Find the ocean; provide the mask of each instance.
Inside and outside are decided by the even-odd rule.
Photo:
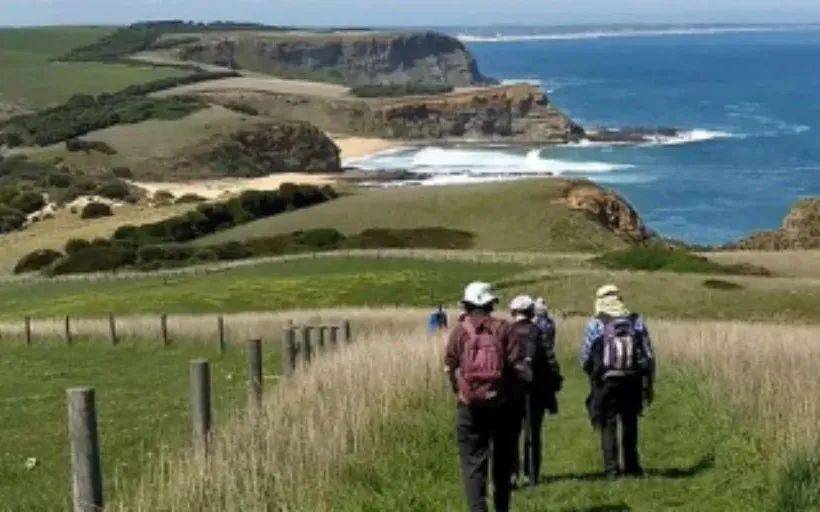
[[[425,183],[433,185],[519,178],[546,174],[587,177],[622,194],[633,204],[650,227],[661,235],[696,244],[720,245],[760,230],[777,228],[792,204],[799,198],[820,193],[820,27],[738,27],[631,27],[452,29],[475,55],[483,73],[504,81],[526,81],[544,86],[552,102],[585,127],[672,127],[683,130],[680,136],[637,146],[598,145],[587,143],[529,150],[495,145],[473,148],[434,147],[412,148],[377,155],[355,163],[366,169],[405,169],[430,174]]]

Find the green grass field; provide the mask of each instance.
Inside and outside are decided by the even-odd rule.
[[[3,78],[0,82],[0,102],[35,109],[62,102],[77,93],[96,94],[115,91],[130,85],[170,76],[180,75],[185,72],[166,68],[95,63],[70,63],[50,62],[50,60],[65,53],[67,49],[90,43],[111,32],[112,28],[98,27],[45,27],[20,29],[0,29],[0,70]]]
[[[404,258],[387,259],[331,257],[259,264],[208,273],[93,280],[10,282],[0,288],[0,320],[19,321],[23,316],[44,317],[103,315],[112,312],[121,315],[164,312],[173,314],[265,311],[298,308],[327,308],[341,306],[430,306],[439,301],[455,306],[465,283],[479,278],[496,283],[503,298],[507,301],[519,292],[547,297],[553,309],[571,314],[589,315],[594,289],[611,281],[619,285],[633,308],[648,315],[669,318],[699,318],[820,323],[820,282],[809,279],[615,271],[602,270],[584,263],[582,259],[558,259],[554,264],[542,263],[532,265],[446,261],[427,261]],[[730,289],[713,289],[703,283],[716,279],[736,285]]]
[[[544,430],[545,450],[543,484],[536,488],[519,490],[514,494],[512,509],[521,512],[604,512],[680,510],[685,511],[770,511],[777,492],[773,468],[767,466],[751,432],[732,423],[731,413],[710,403],[706,385],[681,369],[667,368],[659,382],[656,405],[648,411],[641,423],[641,450],[648,477],[640,480],[626,479],[613,484],[601,478],[599,438],[590,425],[583,405],[587,390],[587,383],[574,358],[575,339],[565,335],[563,342],[572,344],[562,361],[566,380],[560,399],[560,415],[546,419]],[[386,434],[379,446],[372,449],[381,456],[350,457],[345,462],[333,496],[334,510],[352,512],[392,510],[398,512],[457,512],[464,509],[463,498],[453,426],[454,402],[446,391],[425,392],[419,389],[414,405],[392,416],[379,426]]]
[[[186,446],[189,441],[188,366],[191,359],[204,357],[211,360],[214,412],[217,423],[224,423],[245,400],[247,385],[246,356],[239,346],[230,348],[222,358],[214,346],[181,345],[163,349],[155,342],[126,343],[116,347],[104,343],[80,342],[71,347],[55,343],[39,343],[29,348],[5,339],[0,348],[0,507],[3,511],[66,510],[70,508],[70,488],[65,388],[79,386],[95,386],[97,403],[105,493],[108,498],[127,491],[148,462],[163,450]],[[278,351],[265,349],[265,374],[274,373],[279,368]],[[29,457],[37,457],[38,466],[27,471],[25,463]]]
[[[332,227],[346,234],[354,234],[369,228],[398,228],[443,227],[471,232],[476,235],[475,248],[483,250],[547,252],[600,251],[625,247],[625,242],[580,212],[569,210],[559,202],[566,180],[544,179],[498,184],[442,187],[414,187],[364,191],[347,196],[321,206],[264,219],[202,239],[197,243],[206,244],[276,235],[303,229]]]

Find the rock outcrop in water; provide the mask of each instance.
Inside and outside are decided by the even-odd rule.
[[[799,249],[820,249],[820,197],[814,197],[798,201],[792,208],[784,220],[781,228],[774,231],[757,233],[735,244],[731,244],[729,248],[748,250],[776,250]]]
[[[647,229],[635,209],[625,200],[615,193],[604,189],[588,181],[575,181],[570,184],[565,191],[564,195],[567,206],[571,209],[584,211],[607,229],[634,242],[644,242],[653,237]]]
[[[196,34],[198,40],[180,45],[174,51],[181,60],[216,65],[286,77],[343,83],[348,85],[421,83],[450,85],[456,87],[487,84],[491,81],[481,74],[473,57],[460,41],[449,36],[433,32],[382,32],[358,31],[323,33],[315,32],[256,32],[239,31]]]

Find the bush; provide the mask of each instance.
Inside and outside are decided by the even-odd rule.
[[[84,239],[71,239],[66,242],[64,249],[67,254],[73,254],[80,251],[91,247],[91,243]]]
[[[25,222],[25,216],[18,210],[0,204],[0,233],[5,233],[17,230],[22,227]]]
[[[346,246],[354,248],[370,249],[383,248],[422,248],[445,249],[467,249],[473,245],[474,234],[468,232],[435,227],[435,228],[397,229],[370,229],[348,239]]]
[[[130,192],[130,187],[125,182],[118,180],[110,181],[103,184],[97,189],[97,194],[104,197],[115,200],[123,200],[129,196]]]
[[[95,202],[91,202],[86,205],[83,209],[81,215],[81,219],[93,219],[100,218],[113,215],[113,213],[110,206],[106,204],[102,203]]]
[[[712,289],[726,291],[730,291],[739,290],[744,288],[742,285],[732,282],[721,280],[714,279],[704,280],[702,284],[704,287]]]
[[[354,96],[364,98],[389,97],[397,97],[413,95],[433,95],[449,93],[454,90],[453,86],[441,84],[409,83],[411,84],[378,84],[357,86],[350,89],[350,93]]]
[[[131,169],[127,167],[121,166],[120,167],[116,167],[111,170],[113,176],[117,178],[124,179],[129,179],[133,178],[133,173]]]
[[[207,200],[203,197],[193,193],[189,193],[181,196],[175,200],[175,204],[182,204],[201,203]]]
[[[42,193],[30,191],[20,193],[11,200],[9,204],[10,207],[25,214],[33,213],[42,209],[45,205],[45,201]]]
[[[18,274],[37,271],[44,269],[62,257],[64,256],[56,251],[48,249],[40,249],[32,252],[22,257],[17,263],[13,270],[14,274]]]
[[[195,249],[182,246],[169,246],[153,245],[140,247],[137,251],[137,259],[138,263],[145,263],[169,261],[183,261],[191,258],[195,254]]]
[[[96,151],[103,154],[109,155],[113,155],[117,153],[113,148],[106,143],[101,141],[87,141],[75,138],[66,139],[65,145],[68,152],[87,152]]]
[[[80,273],[101,272],[115,270],[125,265],[132,264],[135,260],[135,254],[121,247],[109,247],[94,246],[81,250],[73,254],[67,255],[54,263],[50,269],[51,275],[59,275],[75,273]]]
[[[247,258],[253,255],[251,250],[240,242],[230,242],[210,247],[210,248],[216,255],[219,260],[237,260]]]
[[[72,183],[73,179],[69,174],[55,170],[50,172],[45,175],[43,182],[44,187],[64,188],[68,188]]]
[[[592,261],[609,269],[616,270],[629,270],[660,271],[682,273],[722,274],[751,275],[769,275],[770,273],[765,269],[748,265],[724,265],[713,262],[704,257],[699,256],[680,249],[669,249],[661,247],[636,247],[628,249],[606,253],[592,260]]]
[[[346,239],[344,235],[335,229],[315,229],[307,231],[302,231],[293,233],[292,238],[298,243],[307,247],[318,250],[338,247],[340,243]]]

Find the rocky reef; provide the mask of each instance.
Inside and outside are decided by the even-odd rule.
[[[489,84],[490,80],[481,74],[475,60],[461,42],[449,36],[433,32],[373,32],[369,31],[329,32],[264,32],[235,31],[195,34],[194,42],[186,41],[174,48],[175,56],[181,60],[270,74],[276,76],[334,82],[349,85],[422,83],[450,85],[456,87]]]
[[[218,174],[223,176],[244,177],[262,176],[279,172],[305,172],[328,173],[341,171],[340,151],[333,141],[317,128],[307,123],[298,122],[262,123],[238,131],[228,136],[219,136],[208,144],[209,149],[195,157],[200,163],[209,167]]]
[[[593,183],[583,180],[570,182],[564,192],[564,200],[568,208],[583,211],[607,229],[633,242],[644,242],[653,238],[653,234],[647,229],[637,212],[628,202],[615,193],[604,189]]]
[[[773,231],[756,233],[728,247],[732,249],[753,250],[820,249],[820,196],[801,200],[796,203],[785,218],[780,229]]]

